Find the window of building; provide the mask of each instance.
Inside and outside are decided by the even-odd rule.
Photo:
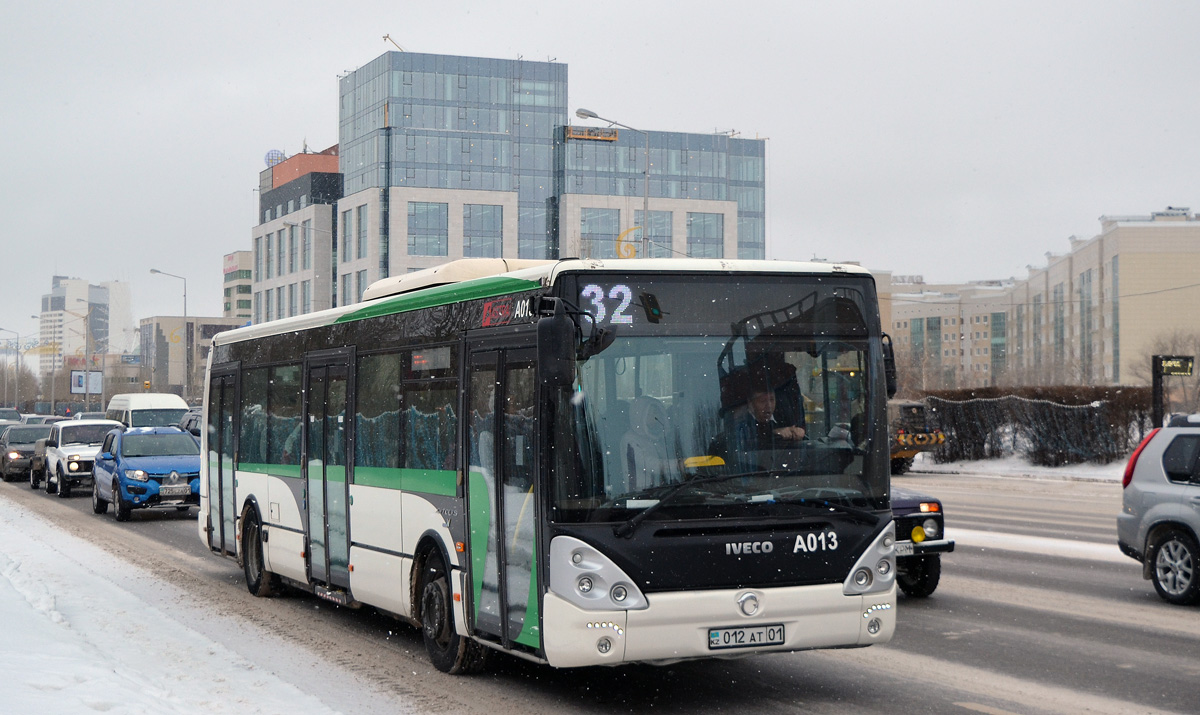
[[[264,320],[268,321],[273,320],[272,301],[273,292],[270,288],[262,292],[263,299],[261,302],[263,309]]]
[[[352,290],[351,281],[353,276],[349,273],[346,273],[341,276],[341,296],[343,305],[348,305],[352,303]]]
[[[280,286],[275,289],[276,297],[275,295],[276,307],[276,319],[281,319],[286,317],[285,309],[286,307],[284,302],[285,298],[284,287]]]
[[[285,251],[285,232],[281,229],[276,235],[276,252],[277,266],[276,275],[281,276],[285,275],[286,258]]]
[[[288,273],[295,273],[297,269],[297,247],[296,225],[288,226]]]
[[[687,253],[688,257],[713,258],[723,258],[723,246],[724,238],[723,223],[724,215],[716,213],[687,212]]]
[[[352,211],[349,210],[342,212],[341,238],[342,242],[341,259],[344,262],[350,260],[350,246],[352,234],[351,225]]]
[[[655,258],[662,258],[671,257],[673,253],[672,246],[672,211],[650,211],[648,225],[643,224],[643,211],[637,209],[634,214],[635,225],[646,225],[647,236],[649,240],[648,257]]]
[[[254,237],[254,244],[253,248],[254,254],[253,280],[257,282],[262,280],[262,237]]]
[[[502,256],[503,207],[498,205],[463,204],[463,257],[486,257],[497,258]]]
[[[360,259],[367,257],[368,234],[368,228],[367,213],[368,209],[367,205],[357,206],[357,236],[356,257]]]
[[[443,256],[448,255],[448,203],[408,202],[408,255]]]
[[[288,307],[287,312],[288,318],[297,315],[296,308],[296,284],[292,283],[287,286]]]
[[[615,209],[589,208],[581,208],[581,256],[585,258],[617,258],[616,240],[619,234],[619,211]]]
[[[264,254],[263,252],[265,274],[263,279],[270,279],[273,274],[272,245],[273,245],[273,234],[268,233],[264,238]]]
[[[312,269],[312,219],[302,222],[301,249],[301,270]]]
[[[301,282],[301,290],[300,307],[302,315],[312,312],[312,301],[311,280],[305,280]]]
[[[357,302],[361,302],[363,299],[363,295],[368,286],[367,277],[367,270],[364,269],[357,272],[356,277],[357,288],[356,297]]]

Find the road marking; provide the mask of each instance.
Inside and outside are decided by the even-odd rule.
[[[959,545],[1014,551],[1095,561],[1133,565],[1137,562],[1121,553],[1116,544],[1105,544],[1000,532],[981,531],[966,529],[947,530],[946,536],[952,539]]]
[[[1084,619],[1099,623],[1117,623],[1124,627],[1155,633],[1174,638],[1188,638],[1200,640],[1200,619],[1181,618],[1178,608],[1158,601],[1149,582],[1140,580],[1140,572],[1134,572],[1129,581],[1130,587],[1144,589],[1143,605],[1077,593],[955,575],[948,567],[943,573],[939,593],[962,596],[1069,618]],[[948,639],[970,634],[965,632],[947,634]],[[1200,667],[1196,667],[1196,673],[1200,678]],[[1180,664],[1180,668],[1196,666]]]
[[[905,678],[914,683],[929,683],[931,693],[944,692],[947,683],[954,683],[963,694],[1011,704],[1019,712],[1050,712],[1074,715],[1083,712],[1099,715],[1126,715],[1130,713],[1154,714],[1167,712],[1145,704],[1130,702],[1067,687],[1007,675],[993,671],[931,656],[903,651],[887,645],[861,649],[816,651],[821,657],[856,663],[861,667],[876,669],[882,676],[903,673]],[[961,701],[954,704],[966,706]]]
[[[968,710],[984,713],[988,715],[1020,715],[1012,711],[1000,709],[977,703],[963,702],[957,702],[953,704]]]

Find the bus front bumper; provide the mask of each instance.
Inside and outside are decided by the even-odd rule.
[[[551,592],[544,597],[543,644],[547,661],[555,667],[574,667],[638,661],[665,662],[699,658],[734,657],[763,652],[781,652],[822,648],[864,646],[890,641],[895,625],[896,588],[865,596],[844,596],[842,584],[830,585],[647,594],[648,609],[619,611],[585,611]],[[738,600],[751,593],[757,598],[758,608],[751,617],[744,614]]]

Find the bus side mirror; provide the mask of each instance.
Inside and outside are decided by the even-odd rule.
[[[539,319],[537,327],[537,348],[539,364],[543,384],[550,388],[563,388],[572,386],[575,378],[575,365],[577,329],[573,320],[567,315],[564,303],[560,298],[547,297],[543,299],[541,312],[543,316]]]
[[[886,389],[888,399],[892,399],[898,390],[898,380],[894,352],[891,337],[885,333],[882,336],[882,344]]]

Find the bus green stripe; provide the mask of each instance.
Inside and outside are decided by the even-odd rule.
[[[335,323],[343,323],[444,305],[465,301],[485,298],[541,288],[540,282],[506,277],[488,277],[471,281],[434,287],[386,299],[346,314],[336,319]]]
[[[289,478],[302,478],[301,465],[293,464],[286,465],[266,463],[247,463],[243,462],[238,464],[238,471],[251,472]]]
[[[454,496],[457,492],[457,472],[453,470],[437,470],[367,467],[356,467],[354,482],[359,485],[392,489],[401,489],[406,491],[445,496]]]

